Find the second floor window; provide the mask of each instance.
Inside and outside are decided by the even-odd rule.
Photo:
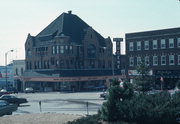
[[[129,60],[129,64],[130,66],[134,66],[134,57],[130,57]]]
[[[141,62],[141,57],[137,57],[137,65],[141,64],[142,60]]]
[[[174,48],[174,39],[172,38],[170,39],[169,40],[169,48]]]
[[[178,65],[180,65],[180,55],[178,55]]]
[[[174,55],[169,55],[169,65],[174,65]]]
[[[141,50],[141,42],[139,40],[137,43],[137,50]]]
[[[149,65],[149,56],[145,56],[145,64],[148,65]]]
[[[145,50],[149,50],[149,41],[145,41],[145,47],[144,45],[145,49],[144,47]]]
[[[180,38],[177,38],[177,45],[179,49],[180,47]]]
[[[154,66],[158,65],[158,57],[157,56],[153,56],[153,64]]]
[[[164,55],[162,56],[161,57],[161,65],[166,65],[166,56]]]
[[[161,39],[161,49],[165,49],[166,48],[166,44],[165,39]]]
[[[133,42],[130,42],[129,45],[129,51],[133,51],[134,49],[133,50],[134,45],[133,47]]]
[[[153,49],[157,49],[157,40],[153,40]]]

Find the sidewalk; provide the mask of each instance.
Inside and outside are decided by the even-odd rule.
[[[77,115],[65,114],[49,113],[37,113],[35,114],[30,114],[14,115],[9,115],[2,117],[0,117],[0,123],[3,124],[64,124],[68,122],[69,121],[71,121],[79,118],[83,116]]]

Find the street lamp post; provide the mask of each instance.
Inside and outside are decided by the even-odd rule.
[[[6,52],[5,55],[5,68],[6,76],[5,74],[6,82],[6,89],[8,87],[7,80],[7,56],[9,52],[13,52],[13,50],[10,50]]]

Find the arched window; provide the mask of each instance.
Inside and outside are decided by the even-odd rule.
[[[88,59],[89,58],[96,58],[96,49],[95,45],[91,44],[91,46],[90,44],[87,50]]]

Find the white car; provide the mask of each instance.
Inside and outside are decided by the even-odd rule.
[[[25,89],[25,93],[34,93],[34,89],[31,87],[29,87]]]

